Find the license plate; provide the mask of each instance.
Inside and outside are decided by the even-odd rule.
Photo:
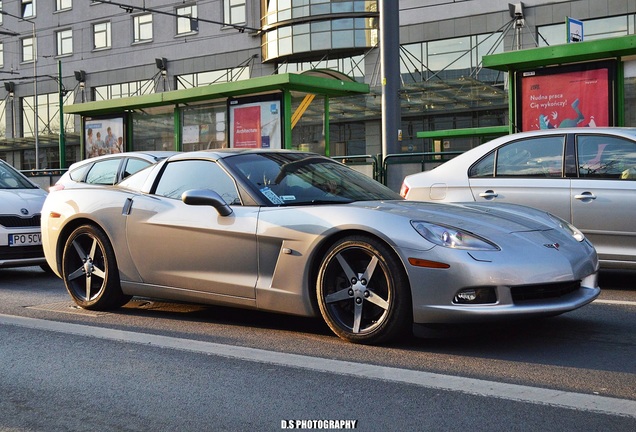
[[[25,246],[40,245],[42,244],[41,239],[41,233],[31,233],[27,234],[9,234],[8,241],[10,247],[19,246]]]

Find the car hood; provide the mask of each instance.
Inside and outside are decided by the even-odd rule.
[[[556,228],[555,223],[546,212],[519,205],[499,203],[495,204],[467,203],[440,203],[405,201],[385,201],[379,202],[372,206],[376,210],[399,214],[412,220],[421,220],[437,224],[451,226],[475,233],[487,234],[489,232],[519,232],[540,231]],[[356,203],[361,206],[365,203]]]
[[[12,189],[10,190],[0,190],[0,214],[14,214],[27,216],[22,213],[22,209],[26,209],[29,215],[37,214],[41,212],[42,206],[47,194],[43,189]]]

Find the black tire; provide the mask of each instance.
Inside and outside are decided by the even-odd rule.
[[[116,261],[112,246],[104,233],[99,229],[91,225],[84,225],[75,229],[68,238],[65,244],[62,259],[62,276],[67,290],[76,304],[85,309],[96,310],[108,310],[122,306],[130,300],[131,296],[126,296],[122,293]]]
[[[364,344],[380,344],[411,334],[412,316],[410,287],[403,267],[400,260],[390,248],[375,238],[364,236],[351,236],[340,240],[330,247],[320,265],[317,280],[317,299],[323,319],[335,334],[347,341]]]

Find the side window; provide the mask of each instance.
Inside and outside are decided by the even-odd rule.
[[[117,172],[121,161],[118,157],[117,159],[110,159],[98,162],[94,164],[88,173],[85,182],[90,184],[109,185],[115,184]]]
[[[496,165],[496,171],[495,175],[498,177],[562,177],[563,169],[563,160],[565,136],[557,136],[555,135],[522,140],[514,142],[499,148],[497,152]]]
[[[155,190],[156,195],[164,196],[169,198],[180,199],[183,192],[194,189],[209,189],[216,192],[229,204],[240,204],[239,196],[234,182],[223,169],[214,162],[201,160],[187,160],[171,162],[167,164],[160,178]]]
[[[597,135],[579,135],[577,138],[577,156],[579,171],[579,177],[584,178],[613,179],[636,180],[636,143],[622,138]]]
[[[87,171],[92,165],[93,164],[88,163],[86,164],[81,166],[71,171],[70,171],[69,175],[72,180],[77,181],[82,181]]]
[[[122,180],[133,174],[150,165],[151,163],[147,161],[140,159],[135,158],[131,158],[126,161],[122,176]]]
[[[492,152],[480,160],[470,168],[469,173],[469,177],[474,178],[494,177],[494,169],[495,151]]]

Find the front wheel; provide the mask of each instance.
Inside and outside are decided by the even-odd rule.
[[[327,252],[320,265],[317,280],[317,298],[322,316],[334,333],[347,341],[366,344],[378,344],[406,335],[412,322],[411,299],[408,279],[400,261],[392,250],[382,242],[371,237],[361,236],[351,236],[338,241]]]
[[[121,290],[119,277],[114,252],[106,235],[99,229],[91,225],[83,225],[74,230],[65,243],[62,260],[62,275],[66,288],[76,304],[85,309],[98,310],[107,310],[121,306],[129,301],[130,297],[123,294]]]

